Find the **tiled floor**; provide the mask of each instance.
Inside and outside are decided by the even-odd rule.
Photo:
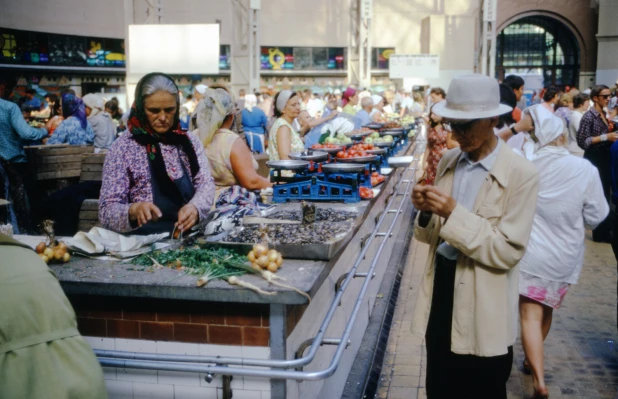
[[[561,308],[555,312],[551,331],[545,343],[546,377],[551,399],[591,398],[618,398],[618,334],[616,326],[616,263],[609,244],[597,244],[587,239],[585,265],[578,285],[571,287]],[[422,340],[411,335],[410,326],[415,299],[429,246],[414,241],[402,282],[384,364],[381,383],[377,394],[377,398],[400,399],[425,398],[425,350]],[[519,340],[515,349],[515,359],[508,387],[509,399],[529,398],[532,393],[532,378],[522,373],[523,351]]]

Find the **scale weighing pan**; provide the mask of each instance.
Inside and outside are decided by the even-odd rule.
[[[394,142],[374,142],[373,145],[380,148],[387,148],[392,146]]]
[[[329,164],[322,165],[322,170],[327,173],[356,173],[364,171],[365,167],[365,164],[343,163],[331,163]]]
[[[297,160],[312,161],[318,162],[326,160],[328,157],[328,153],[320,151],[308,151],[304,152],[294,152],[289,154],[289,158],[293,160]]]
[[[412,156],[400,156],[398,157],[392,157],[388,158],[388,162],[389,166],[393,168],[404,167],[408,167],[414,159],[414,157]]]
[[[361,139],[373,133],[373,131],[359,131],[355,132],[350,132],[354,134],[347,134],[345,135],[349,137],[352,139]]]
[[[364,126],[362,127],[366,127],[370,129],[377,130],[381,129],[383,126],[383,124],[377,123],[371,123]]]
[[[340,151],[342,151],[344,147],[342,146],[337,146],[339,147],[331,148],[313,148],[315,155],[315,152],[324,152],[330,154],[335,154]]]
[[[374,161],[377,157],[376,155],[367,155],[369,156],[362,157],[342,158],[337,158],[338,162],[347,163],[359,163],[364,164],[369,163]]]
[[[404,130],[403,128],[400,128],[396,129],[384,129],[379,132],[381,136],[388,135],[395,136],[399,136],[404,134]]]
[[[277,170],[289,170],[294,171],[307,169],[310,163],[308,161],[298,160],[277,160],[275,161],[267,161],[266,164],[268,167]]]
[[[387,150],[383,148],[379,148],[377,149],[369,150],[365,150],[366,153],[374,155],[381,155],[387,152]]]

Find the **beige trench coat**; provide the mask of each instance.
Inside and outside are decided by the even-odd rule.
[[[412,332],[424,338],[427,328],[434,282],[435,254],[439,243],[443,240],[460,250],[456,268],[451,339],[451,349],[453,353],[487,357],[507,354],[508,346],[515,344],[517,333],[518,298],[518,262],[523,257],[531,231],[535,211],[539,179],[537,171],[531,162],[517,155],[507,146],[502,143],[496,160],[479,192],[472,213],[459,204],[446,221],[434,214],[427,227],[421,228],[416,221],[415,232],[416,239],[430,245],[429,255],[416,302],[412,324]],[[461,153],[460,149],[454,149],[445,153],[437,169],[436,185],[448,193],[452,192],[455,168]]]

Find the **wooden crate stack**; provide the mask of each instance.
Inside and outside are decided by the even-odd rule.
[[[63,179],[80,177],[82,168],[82,154],[92,154],[94,150],[93,146],[50,145],[49,145],[45,146],[37,146],[25,147],[26,151],[35,179],[40,181],[44,180]]]

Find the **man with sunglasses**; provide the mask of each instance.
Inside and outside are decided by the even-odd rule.
[[[493,129],[497,124],[498,116],[512,111],[511,107],[500,103],[499,85],[494,79],[476,74],[455,77],[451,83],[446,100],[434,106],[433,112],[445,119],[444,128],[452,132],[461,147],[446,152],[438,167],[435,186],[419,184],[414,187],[411,200],[419,212],[415,228],[415,238],[431,245],[413,316],[412,331],[426,338],[427,356],[426,390],[428,398],[506,398],[506,383],[510,374],[513,357],[512,347],[517,337],[518,291],[518,262],[523,257],[530,234],[535,210],[539,177],[533,164],[516,154],[495,136]]]

